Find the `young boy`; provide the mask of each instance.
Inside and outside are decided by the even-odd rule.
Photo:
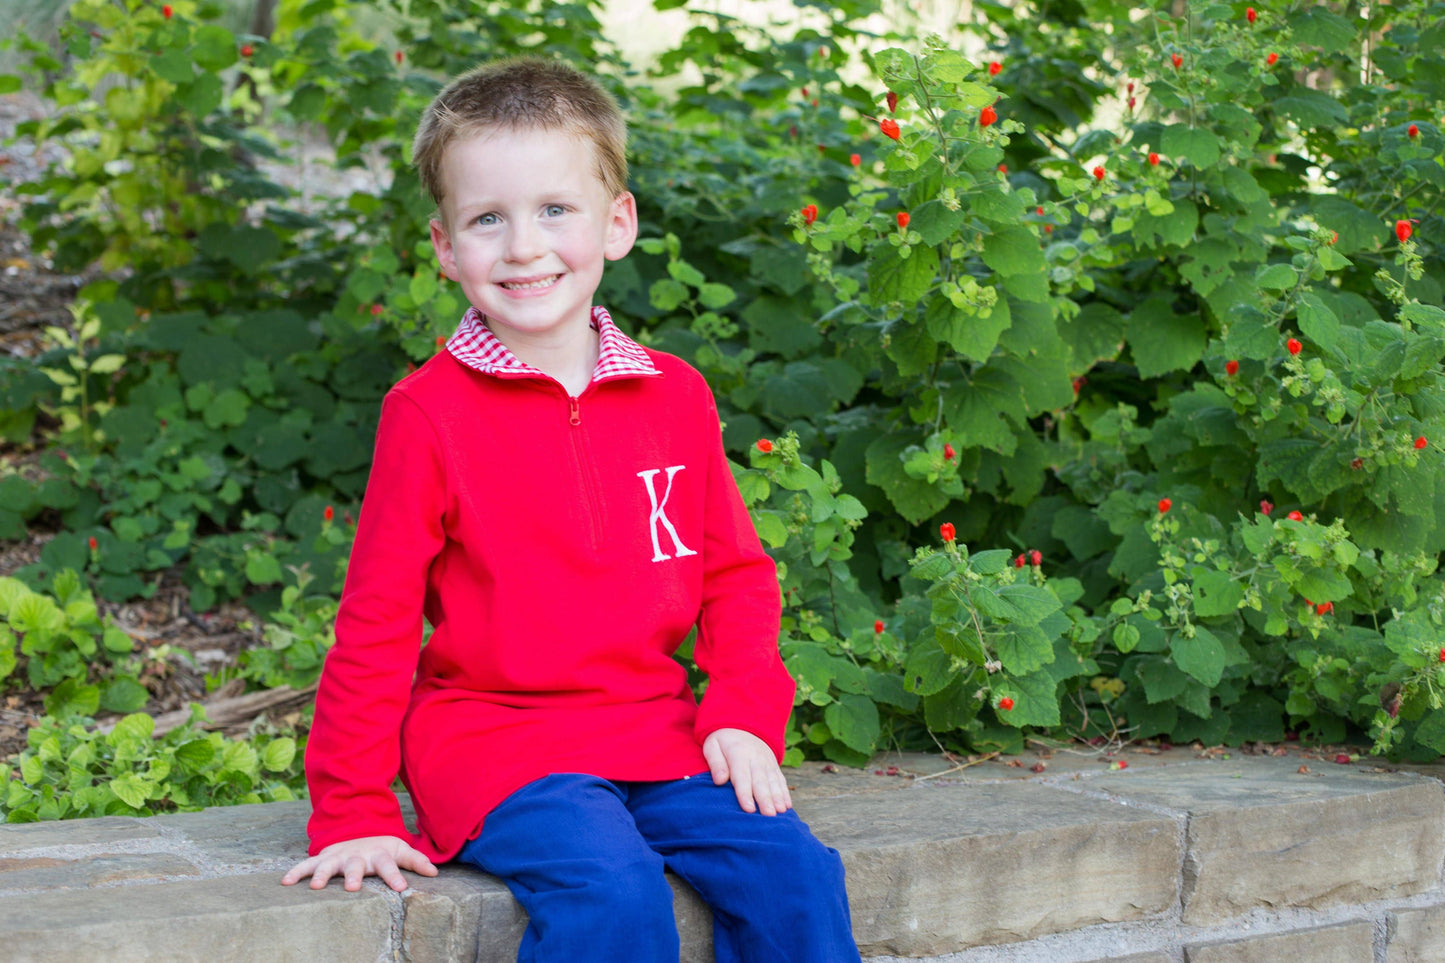
[[[677,960],[679,944],[664,867],[687,880],[713,909],[717,961],[856,961],[840,858],[797,819],[779,763],[794,687],[777,654],[780,600],[774,564],[763,552],[728,467],[711,390],[689,364],[631,341],[592,300],[606,261],[624,257],[638,234],[635,200],[626,189],[625,124],[615,102],[595,81],[560,63],[522,58],[483,66],[451,82],[425,111],[414,142],[413,161],[439,209],[430,232],[441,266],[472,303],[444,351],[392,388],[383,401],[373,464],[336,624],[336,643],[325,663],[306,760],[313,807],[310,855],[281,879],[322,888],[334,874],[353,892],[373,873],[399,892],[408,886],[399,869],[436,876],[435,863],[456,858],[502,878],[530,915],[519,960]],[[696,625],[695,660],[710,681],[700,706],[672,654]],[[419,835],[406,832],[390,783],[399,770],[416,806]],[[423,614],[435,630],[418,656]]]

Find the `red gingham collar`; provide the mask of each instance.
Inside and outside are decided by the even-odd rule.
[[[551,376],[521,360],[497,338],[484,322],[482,314],[472,305],[465,313],[458,327],[446,344],[447,350],[459,361],[476,370],[489,374]],[[599,332],[599,356],[591,381],[598,381],[615,377],[661,375],[642,347],[620,330],[603,307],[594,305],[591,310],[591,326]]]

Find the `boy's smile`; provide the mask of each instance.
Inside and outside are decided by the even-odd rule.
[[[495,336],[523,360],[549,372],[578,366],[591,349],[590,312],[605,260],[619,259],[629,251],[637,233],[636,204],[629,192],[610,198],[598,174],[593,144],[562,131],[502,129],[460,139],[448,148],[440,169],[445,187],[440,219],[431,220],[431,238],[446,276],[459,282],[470,303],[482,312]]]

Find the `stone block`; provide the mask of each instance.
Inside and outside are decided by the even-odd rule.
[[[402,959],[412,963],[476,960],[480,963],[510,963],[516,959],[517,949],[527,924],[527,915],[500,879],[463,864],[446,864],[435,879],[404,873],[413,889],[404,898],[405,913],[402,932]],[[712,963],[712,915],[699,896],[686,883],[669,873],[667,878],[674,891],[674,911],[680,938],[680,963]]]
[[[98,818],[22,824],[0,824],[0,853],[22,852],[26,850],[73,845],[87,845],[159,837],[160,831],[154,820],[158,818],[102,817]]]
[[[65,859],[43,856],[0,858],[0,891],[57,889],[102,886],[124,882],[165,880],[177,877],[198,876],[200,871],[194,864],[180,857],[168,854],[119,854],[108,853],[74,859]]]
[[[180,837],[195,847],[209,861],[222,867],[242,871],[278,867],[306,858],[308,843],[306,824],[312,810],[307,800],[266,804],[210,808],[197,812],[151,817],[166,832]]]
[[[345,960],[360,963],[392,959],[390,896],[369,888],[350,894],[335,885],[317,893],[302,885],[283,887],[270,873],[109,889],[59,891],[0,899],[0,933],[4,934],[3,958],[9,963],[51,963],[56,960],[104,960],[110,963],[133,961],[196,960],[253,963],[257,960]]]
[[[844,859],[855,936],[864,955],[924,956],[953,952],[976,945],[1018,941],[1099,923],[1142,919],[1176,906],[1181,849],[1178,823],[1169,817],[1035,784],[998,783],[990,785],[931,787],[926,785],[886,796],[842,796],[800,804],[796,810],[823,842],[838,849]]]
[[[1438,963],[1445,958],[1445,906],[1433,906],[1395,910],[1387,914],[1387,929],[1388,937],[1386,963]]]
[[[1408,774],[1370,773],[1333,765],[1301,775],[1294,760],[1254,758],[1136,773],[1126,779],[1090,780],[1090,785],[1129,800],[1188,812],[1187,851],[1184,868],[1183,922],[1207,926],[1257,909],[1312,908],[1417,894],[1437,885],[1444,850],[1445,796],[1437,782]]]
[[[1125,956],[1111,956],[1092,959],[1086,963],[1174,963],[1174,957],[1163,951],[1152,951],[1150,952],[1135,953]]]
[[[1311,963],[1373,963],[1373,924],[1368,920],[1359,920],[1341,924],[1242,939],[1190,945],[1185,948],[1186,963],[1277,963],[1288,960],[1307,961]]]

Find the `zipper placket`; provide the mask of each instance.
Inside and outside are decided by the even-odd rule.
[[[586,440],[582,433],[580,411],[580,396],[573,397],[562,388],[569,405],[569,424],[572,429],[569,434],[579,481],[585,494],[592,548],[595,552],[601,549],[600,505],[593,479],[595,472],[586,449]],[[593,385],[589,384],[582,392],[584,396]]]

